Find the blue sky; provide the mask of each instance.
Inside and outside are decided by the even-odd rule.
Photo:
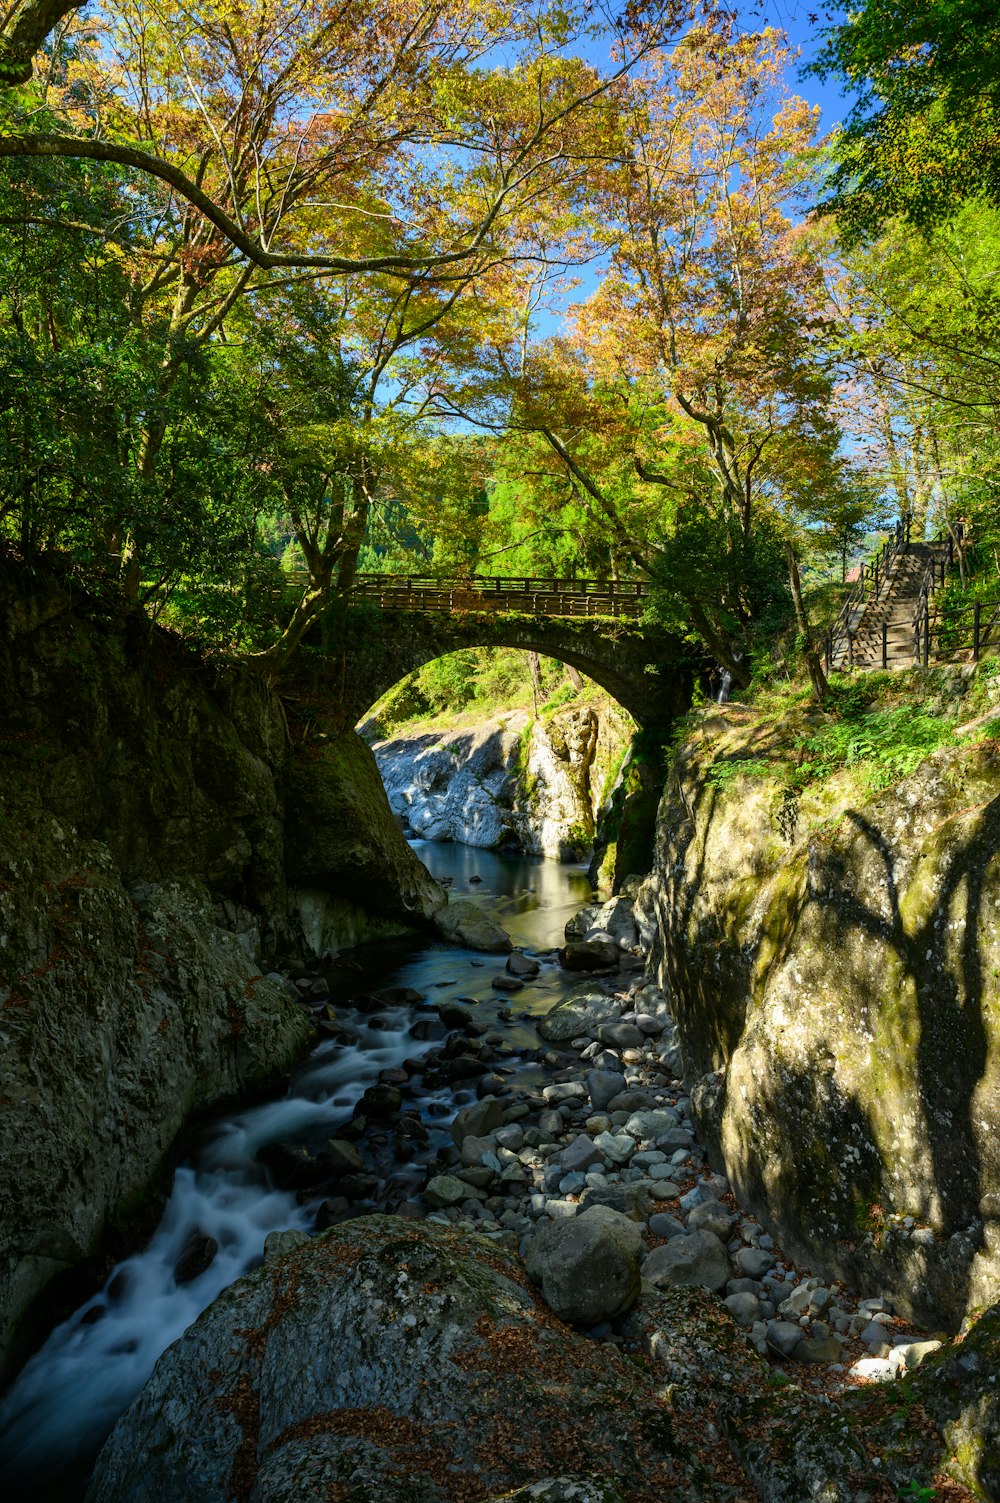
[[[801,66],[813,60],[822,44],[822,31],[828,26],[839,23],[844,18],[844,7],[825,4],[820,0],[739,0],[738,9],[748,30],[767,24],[779,27],[787,33],[790,42],[802,51]],[[811,103],[821,107],[821,125],[824,133],[845,119],[853,102],[850,95],[845,95],[836,81],[822,81],[814,77],[794,76],[788,80],[794,91]]]

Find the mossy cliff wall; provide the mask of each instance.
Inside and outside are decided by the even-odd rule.
[[[995,1299],[1000,1288],[1000,742],[955,746],[933,753],[913,774],[876,794],[860,796],[846,771],[789,796],[787,781],[767,770],[791,758],[810,711],[773,723],[746,710],[707,711],[678,749],[659,813],[655,869],[640,898],[655,919],[654,961],[677,1012],[689,1085],[717,1162],[790,1253],[825,1276],[845,1276],[889,1292],[901,1307],[934,1324],[957,1324],[968,1309]]]
[[[283,708],[254,675],[234,664],[202,660],[139,618],[86,597],[66,579],[0,563],[0,1311],[0,1361],[29,1307],[55,1275],[100,1252],[116,1222],[130,1215],[165,1162],[188,1115],[229,1098],[252,1094],[289,1067],[309,1041],[300,1009],[262,975],[259,961],[279,943],[308,947],[310,935],[326,947],[363,929],[366,908],[382,927],[424,920],[444,899],[400,837],[385,805],[371,753],[352,733],[330,740],[319,735],[291,758]]]

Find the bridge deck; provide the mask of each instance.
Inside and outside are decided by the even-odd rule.
[[[618,617],[637,618],[642,613],[650,586],[645,581],[613,581],[516,577],[471,577],[448,580],[428,575],[358,574],[351,598],[371,602],[383,609],[437,612],[490,611],[569,617]],[[288,577],[291,584],[302,587],[309,582],[305,571],[292,571]]]

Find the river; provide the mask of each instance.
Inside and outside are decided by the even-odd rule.
[[[276,1186],[256,1155],[266,1143],[324,1141],[348,1120],[363,1093],[381,1074],[425,1053],[443,1038],[443,1026],[428,1035],[427,1012],[408,1006],[386,1006],[375,1016],[352,1007],[350,998],[391,987],[408,988],[438,1002],[464,997],[476,1007],[476,1019],[504,1033],[503,1070],[518,1084],[537,1079],[538,1065],[529,1057],[541,1044],[531,1021],[566,993],[575,980],[543,957],[540,975],[512,1002],[491,986],[503,960],[450,946],[409,941],[359,948],[329,978],[338,1020],[350,1030],[350,1042],[325,1040],[299,1065],[284,1096],[220,1118],[205,1130],[176,1174],[161,1222],[147,1246],[115,1266],[99,1290],[51,1333],[0,1401],[0,1477],[7,1497],[39,1503],[73,1503],[82,1497],[94,1458],[116,1419],[143,1385],[157,1360],[225,1287],[260,1261],[267,1233],[284,1229],[313,1230],[321,1194],[309,1200]],[[413,845],[435,878],[451,882],[454,894],[471,897],[505,927],[518,947],[541,957],[561,942],[565,920],[592,896],[584,869],[540,858],[418,841]],[[476,1095],[464,1082],[447,1090],[415,1092],[412,1101],[428,1131],[426,1151],[392,1172],[396,1197],[417,1194],[426,1157],[443,1141],[453,1110]],[[178,1282],[178,1264],[195,1240],[208,1237],[219,1246],[211,1263],[195,1277]]]

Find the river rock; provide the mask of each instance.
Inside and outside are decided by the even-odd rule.
[[[525,983],[517,976],[504,973],[499,973],[492,978],[491,985],[496,990],[512,994],[516,993],[524,989]]]
[[[495,1096],[485,1096],[478,1101],[460,1109],[456,1114],[451,1124],[451,1135],[455,1144],[460,1146],[466,1136],[485,1137],[497,1130],[503,1125],[504,1111],[502,1103]]]
[[[601,1164],[603,1161],[600,1149],[589,1134],[580,1134],[563,1150],[560,1160],[562,1169],[567,1173],[582,1172],[595,1164]]]
[[[633,1111],[624,1127],[625,1132],[638,1140],[647,1139],[656,1142],[663,1138],[680,1120],[677,1113],[670,1108],[660,1108],[652,1110],[644,1109]]]
[[[423,1197],[428,1204],[435,1208],[441,1208],[460,1203],[469,1196],[469,1187],[467,1183],[456,1176],[446,1174],[433,1176],[428,1182],[423,1192]]]
[[[625,897],[616,896],[599,908],[593,917],[592,930],[605,932],[622,948],[633,949],[638,945],[639,939],[632,902]]]
[[[643,1035],[632,1023],[623,1021],[615,1021],[610,1023],[599,1025],[597,1035],[600,1042],[611,1045],[619,1049],[640,1048],[645,1041]]]
[[[577,988],[553,1006],[537,1023],[537,1030],[545,1040],[552,1043],[566,1042],[581,1036],[593,1036],[601,1024],[620,1015],[621,1005],[618,1000],[590,986]]]
[[[687,1444],[657,1396],[655,1384],[621,1355],[545,1318],[517,1260],[481,1238],[388,1217],[369,1217],[322,1236],[237,1281],[162,1356],[144,1390],[120,1419],[99,1459],[87,1495],[88,1503],[265,1503],[324,1503],[349,1491],[353,1503],[444,1503],[458,1499],[455,1480],[475,1477],[475,1499],[498,1497],[524,1487],[534,1503],[610,1503],[615,1491],[552,1491],[562,1458],[586,1479],[613,1476],[622,1497],[667,1497],[694,1483]],[[634,1246],[634,1229],[624,1228],[618,1241],[605,1223],[603,1247],[618,1251]],[[540,1235],[577,1233],[582,1221]],[[702,1486],[715,1486],[710,1469]]]
[[[647,1222],[656,1207],[652,1194],[653,1184],[644,1179],[625,1183],[612,1183],[590,1187],[586,1190],[581,1198],[581,1204],[586,1207],[602,1206],[615,1210],[637,1222]]]
[[[751,1247],[747,1247],[739,1250],[736,1254],[736,1261],[742,1273],[752,1279],[759,1280],[775,1265],[775,1259],[772,1253],[763,1249]]]
[[[721,1240],[728,1238],[737,1219],[735,1212],[727,1205],[717,1200],[710,1200],[701,1203],[693,1208],[688,1216],[688,1226],[690,1230],[708,1230]]]
[[[197,1231],[191,1235],[175,1265],[174,1278],[179,1285],[191,1282],[198,1277],[210,1267],[216,1256],[219,1245],[215,1238]]]
[[[586,906],[581,909],[566,922],[564,929],[564,936],[568,941],[582,940],[584,936],[593,926],[596,915],[599,910],[596,906]]]
[[[649,1254],[643,1266],[643,1278],[658,1286],[698,1285],[714,1291],[723,1289],[731,1276],[731,1267],[727,1251],[719,1239],[710,1232],[701,1230],[675,1237]]]
[[[594,1110],[600,1112],[605,1110],[613,1098],[625,1088],[626,1082],[622,1074],[607,1069],[597,1069],[587,1072],[586,1083]]]
[[[451,899],[434,914],[435,925],[444,938],[450,942],[476,951],[500,954],[510,952],[513,947],[511,939],[504,929],[470,899]]]
[[[525,955],[521,951],[514,949],[507,959],[506,968],[515,978],[528,979],[536,977],[540,971],[540,965],[538,961]]]
[[[597,1135],[594,1140],[595,1147],[613,1164],[625,1164],[633,1154],[635,1145],[634,1140],[626,1134],[614,1134],[610,1132],[604,1132]]]
[[[309,1235],[300,1230],[293,1229],[271,1231],[265,1239],[263,1254],[265,1262],[272,1262],[286,1256],[297,1248],[310,1240]]]
[[[563,1319],[589,1325],[622,1314],[634,1301],[640,1289],[639,1258],[643,1247],[641,1235],[633,1220],[607,1207],[594,1205],[573,1218],[539,1230],[528,1242],[524,1261],[530,1277],[540,1286],[547,1304]]]
[[[618,965],[620,954],[617,944],[611,939],[596,938],[570,942],[558,952],[559,963],[567,970],[580,971],[599,970]]]

